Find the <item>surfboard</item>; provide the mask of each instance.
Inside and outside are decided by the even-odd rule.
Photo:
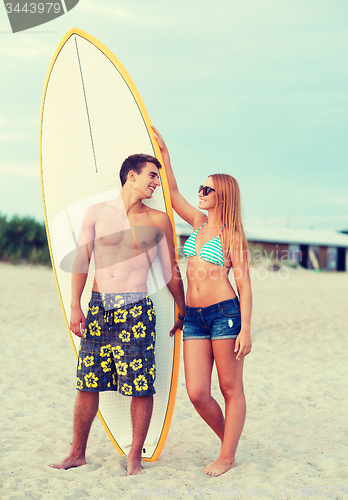
[[[88,207],[99,202],[115,199],[120,192],[119,169],[124,159],[133,153],[143,153],[155,156],[162,162],[161,154],[152,132],[150,119],[140,95],[127,72],[110,50],[94,37],[79,29],[73,28],[68,31],[59,44],[49,66],[44,85],[41,108],[40,149],[41,183],[47,234],[54,273],[65,321],[76,357],[78,352],[80,339],[70,332],[69,325],[71,293],[71,271],[61,264],[68,254],[72,255],[76,247],[83,217]],[[175,303],[161,276],[160,263],[156,257],[149,275],[147,285],[156,310],[156,378],[153,414],[143,450],[143,460],[156,461],[165,443],[173,413],[178,377],[180,349],[179,331],[172,339],[169,334],[177,316]],[[100,392],[99,416],[111,440],[121,455],[125,455],[129,452],[132,440],[132,430],[130,412],[130,398],[113,391]],[[161,187],[156,189],[151,199],[146,202],[151,207],[168,213],[174,229],[174,223],[169,190],[164,168],[160,169]],[[93,267],[92,262],[81,302],[83,310],[87,311],[93,283]]]

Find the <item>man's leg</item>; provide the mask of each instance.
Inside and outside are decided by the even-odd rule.
[[[88,437],[92,423],[98,410],[99,398],[99,392],[94,392],[78,391],[76,399],[74,417],[74,429],[72,446],[69,455],[58,465],[51,464],[50,467],[61,469],[67,469],[80,466],[86,464],[85,455]]]
[[[132,397],[131,408],[131,414],[133,430],[133,437],[131,449],[128,456],[127,475],[133,475],[141,473],[142,468],[141,465],[141,456],[143,447],[150,423],[153,406],[153,395],[147,396],[138,396]]]

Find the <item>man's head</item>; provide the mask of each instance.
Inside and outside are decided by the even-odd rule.
[[[121,166],[120,173],[120,178],[122,187],[126,183],[129,172],[132,171],[139,175],[144,167],[147,163],[151,163],[155,165],[158,169],[162,168],[160,162],[154,157],[150,155],[144,154],[134,154],[125,159]]]

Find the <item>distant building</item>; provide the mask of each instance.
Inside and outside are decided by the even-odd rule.
[[[275,260],[295,262],[308,269],[319,269],[331,271],[348,271],[348,235],[342,232],[318,230],[312,230],[285,228],[276,228],[265,226],[252,226],[246,225],[245,228],[246,237],[254,253],[258,248],[260,252],[266,252],[268,256]],[[192,227],[185,223],[180,222],[176,224],[176,230],[180,248],[192,232]]]

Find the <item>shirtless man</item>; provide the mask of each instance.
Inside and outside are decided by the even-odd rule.
[[[179,308],[180,317],[185,316],[185,303],[182,281],[175,258],[172,227],[168,215],[163,212],[152,209],[143,204],[142,200],[151,198],[156,187],[160,185],[159,172],[161,165],[156,158],[146,155],[132,155],[123,162],[120,172],[122,188],[120,196],[114,200],[92,206],[87,210],[83,220],[72,277],[72,295],[70,327],[74,334],[82,338],[77,371],[77,395],[75,408],[73,441],[69,455],[59,464],[50,467],[65,469],[86,464],[85,454],[90,428],[98,409],[100,391],[118,389],[122,395],[132,396],[131,411],[133,430],[133,442],[128,456],[127,475],[134,475],[141,472],[141,453],[152,415],[155,371],[154,349],[155,339],[155,311],[147,289],[146,281],[151,264],[158,253],[161,260],[164,279]],[[86,320],[80,304],[80,300],[86,281],[92,252],[94,252],[95,274],[92,295]],[[171,337],[184,324],[179,318],[170,332]]]

